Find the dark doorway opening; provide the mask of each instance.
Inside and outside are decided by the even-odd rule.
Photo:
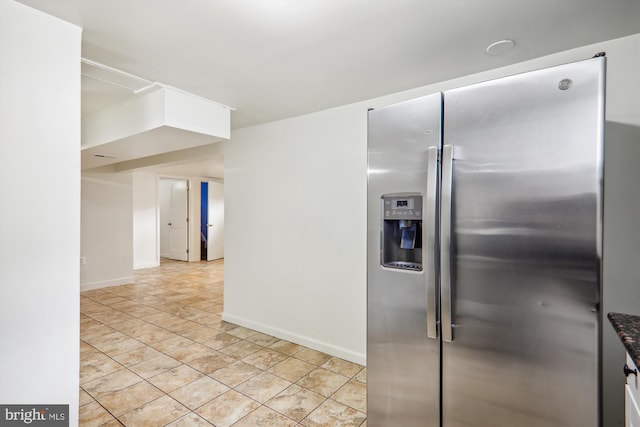
[[[208,230],[207,224],[208,218],[208,182],[201,182],[201,243],[200,260],[207,260],[207,252]]]

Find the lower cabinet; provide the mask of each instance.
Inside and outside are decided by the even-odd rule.
[[[625,389],[625,427],[640,427],[640,382],[638,378],[638,371],[636,366],[630,356],[627,353],[627,358],[625,370],[625,374],[627,375]]]

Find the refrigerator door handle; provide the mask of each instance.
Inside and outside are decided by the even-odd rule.
[[[440,242],[441,246],[440,261],[441,295],[441,316],[442,338],[445,342],[449,342],[453,341],[452,305],[452,282],[451,278],[452,274],[451,257],[452,249],[451,245],[452,225],[452,192],[453,170],[453,157],[454,147],[451,145],[443,145],[442,162],[441,220],[440,229]]]
[[[424,211],[426,238],[425,252],[426,288],[426,317],[427,337],[437,339],[437,272],[438,268],[437,259],[437,251],[438,239],[436,234],[437,230],[438,214],[437,208],[438,204],[438,187],[439,173],[438,156],[439,152],[438,147],[428,147],[427,169],[428,173],[426,194]]]

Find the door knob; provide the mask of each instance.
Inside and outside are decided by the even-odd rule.
[[[170,226],[173,224],[171,222],[167,224]]]
[[[635,375],[637,378],[637,370],[635,369],[630,369],[627,364],[625,364],[623,370],[625,377],[627,377],[631,374]]]

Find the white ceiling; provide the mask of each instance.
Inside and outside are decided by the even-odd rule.
[[[597,42],[640,32],[640,0],[333,0],[19,0],[23,3],[83,27],[83,57],[147,79],[170,85],[235,108],[232,114],[232,128],[239,128],[329,108],[482,71]],[[129,91],[83,77],[83,114],[90,114],[132,95]],[[515,39],[516,48],[502,56],[487,56],[484,48],[500,39]]]

